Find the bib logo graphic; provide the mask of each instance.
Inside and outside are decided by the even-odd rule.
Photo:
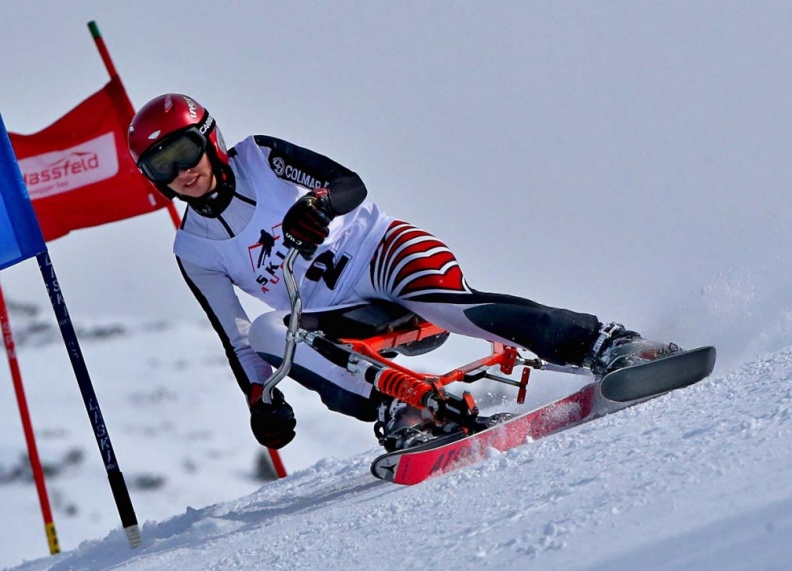
[[[118,156],[113,133],[106,134],[71,148],[27,158],[18,161],[31,200],[43,198],[67,192],[111,178],[119,172]]]
[[[253,251],[258,250],[258,255],[255,264],[251,253],[251,260],[254,270],[260,269],[265,260],[272,256],[272,249],[275,244],[275,239],[271,234],[264,230],[261,230],[259,241],[255,244],[249,247],[249,251],[253,252]]]
[[[248,247],[249,258],[252,270],[256,275],[256,281],[259,285],[263,293],[269,292],[269,288],[279,283],[281,277],[277,275],[278,271],[282,266],[286,256],[285,252],[275,249],[281,237],[278,232],[279,224],[271,229],[272,233],[262,229],[258,241]]]
[[[263,293],[268,293],[272,287],[279,283],[281,279],[280,270],[285,262],[287,251],[281,240],[280,224],[271,228],[271,233],[265,230],[260,230],[259,240],[248,247],[249,260],[252,272],[256,275],[256,280]],[[323,282],[328,289],[334,290],[352,258],[349,254],[344,253],[337,258],[333,252],[328,250],[323,252],[314,258],[305,275],[305,279],[312,282]]]

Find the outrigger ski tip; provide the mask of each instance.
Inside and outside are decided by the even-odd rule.
[[[656,360],[614,371],[606,375],[601,382],[602,395],[611,401],[624,402],[640,399],[685,387],[695,383],[710,375],[714,368],[716,357],[715,347],[706,346],[673,354]]]

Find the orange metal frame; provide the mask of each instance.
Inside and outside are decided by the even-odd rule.
[[[380,364],[385,367],[385,381],[377,387],[381,392],[406,401],[414,406],[423,407],[421,400],[426,393],[433,390],[440,396],[444,394],[443,387],[452,383],[462,381],[467,374],[483,367],[499,366],[502,373],[508,375],[512,373],[519,358],[518,349],[501,343],[491,342],[492,349],[489,355],[441,375],[434,375],[416,372],[381,355],[379,351],[386,351],[408,343],[445,333],[445,330],[426,321],[420,320],[411,327],[392,331],[366,339],[340,339],[339,342],[348,346],[352,350]],[[517,401],[522,404],[525,397],[526,387],[531,370],[526,366],[523,370]],[[463,397],[471,409],[476,406],[471,395],[467,394]]]

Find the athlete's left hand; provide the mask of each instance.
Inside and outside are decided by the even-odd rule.
[[[329,225],[332,219],[326,189],[318,189],[301,197],[287,212],[283,220],[282,227],[284,235],[284,244],[288,247],[297,249],[305,259],[310,259],[329,234]]]

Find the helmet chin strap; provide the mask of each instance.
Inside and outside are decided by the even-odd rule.
[[[201,197],[189,197],[178,195],[178,198],[185,202],[200,215],[209,218],[216,218],[222,214],[228,206],[232,200],[234,195],[234,188],[226,184],[219,184],[215,190]]]

